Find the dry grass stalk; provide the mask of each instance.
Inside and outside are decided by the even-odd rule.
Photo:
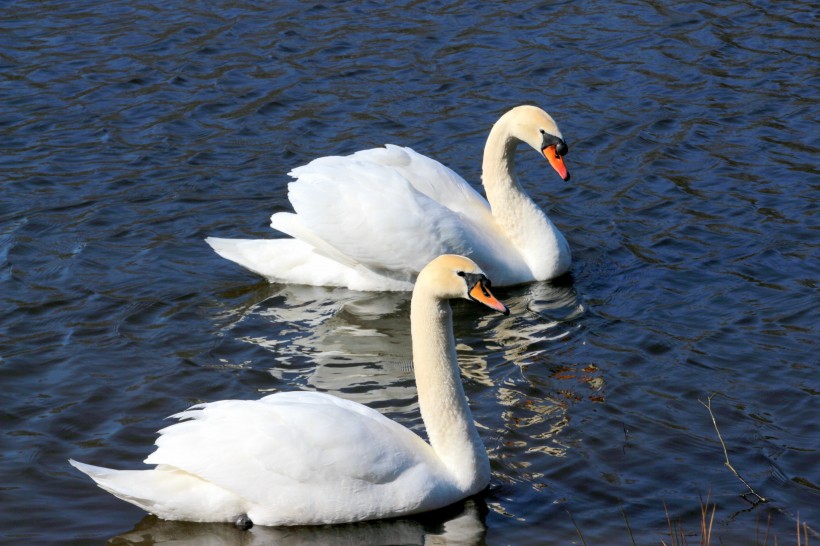
[[[701,503],[701,540],[700,542],[701,546],[707,546],[710,544],[712,528],[714,521],[716,509],[716,503],[712,504],[711,515],[708,514],[709,510],[709,504],[710,494],[707,495],[706,504]],[[708,527],[706,526],[707,515],[709,515],[709,520]]]
[[[800,519],[798,513],[797,520],[797,546],[809,546],[809,541],[808,526],[806,522],[803,522],[802,527],[803,530],[802,537],[805,541],[801,540],[801,526]]]

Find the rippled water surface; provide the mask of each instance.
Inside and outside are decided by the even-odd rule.
[[[814,542],[820,521],[818,322],[818,10],[812,2],[395,2],[187,2],[8,1],[0,13],[0,410],[0,540],[12,544],[174,543],[179,544],[357,543],[568,544],[632,544],[670,544],[667,515],[688,532],[697,532],[702,501],[716,502],[713,540],[726,544],[762,543],[767,526],[781,544],[796,544],[796,522],[807,523]],[[271,237],[269,214],[288,209],[285,172],[314,158],[395,142],[436,158],[478,184],[484,139],[501,112],[526,101],[552,112],[569,144],[570,183],[563,183],[535,153],[521,149],[517,168],[527,189],[568,237],[574,256],[571,277],[498,291],[513,311],[508,318],[456,303],[456,332],[466,391],[492,460],[490,489],[466,503],[423,517],[328,528],[238,530],[230,526],[162,522],[108,495],[66,464],[68,458],[123,468],[140,466],[166,416],[199,401],[256,397],[279,390],[317,389],[366,403],[423,433],[409,361],[409,295],[272,285],[213,254],[203,237]],[[705,403],[709,399],[733,468],[768,502],[757,502],[729,468]]]

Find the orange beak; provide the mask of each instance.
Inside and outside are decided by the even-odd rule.
[[[564,181],[568,181],[570,177],[562,156],[557,153],[556,145],[552,145],[543,149],[542,152],[545,157],[550,163],[555,170]]]
[[[469,296],[476,301],[481,303],[492,309],[497,311],[505,315],[509,315],[509,309],[493,295],[483,281],[479,281],[469,290]]]

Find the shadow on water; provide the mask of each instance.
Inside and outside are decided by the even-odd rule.
[[[266,546],[284,544],[292,545],[305,544],[374,546],[398,544],[407,545],[420,545],[429,544],[470,546],[483,544],[486,532],[485,519],[487,508],[481,499],[471,499],[443,509],[415,517],[337,525],[290,527],[267,527],[255,526],[247,530],[242,530],[231,524],[221,523],[198,523],[165,521],[153,516],[146,516],[131,530],[110,539],[108,545],[136,545],[145,546],[167,544],[178,546]]]

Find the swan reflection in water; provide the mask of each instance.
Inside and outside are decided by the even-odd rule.
[[[247,530],[242,530],[231,524],[166,521],[153,516],[146,516],[132,530],[112,538],[107,543],[111,545],[133,545],[148,546],[152,545],[197,546],[269,546],[283,544],[291,545],[305,544],[374,546],[395,544],[418,545],[428,544],[465,546],[483,544],[486,530],[484,521],[487,509],[482,499],[469,499],[444,509],[413,517],[335,525],[288,527],[269,527],[255,526]]]
[[[243,290],[232,298],[232,294],[223,294],[225,300],[233,299],[237,303],[216,318],[224,324],[223,332],[237,340],[265,350],[272,358],[264,360],[264,365],[282,386],[302,385],[309,389],[327,392],[361,403],[374,406],[384,412],[399,411],[414,403],[415,393],[409,320],[410,292],[357,292],[344,289],[293,285],[271,285],[264,283]]]
[[[217,317],[226,335],[266,350],[274,358],[264,364],[278,381],[299,384],[373,406],[386,413],[401,413],[415,407],[415,387],[412,369],[409,314],[410,292],[362,292],[336,288],[260,283],[222,293],[222,301],[233,301],[232,306]],[[559,282],[541,282],[494,290],[511,310],[510,316],[482,315],[467,302],[453,301],[455,335],[462,374],[469,381],[493,390],[498,401],[511,411],[523,400],[517,393],[527,387],[526,406],[547,404],[546,413],[556,412],[554,390],[570,391],[580,387],[568,381],[552,381],[574,377],[590,391],[578,397],[597,396],[603,391],[603,379],[586,364],[577,364],[562,354],[571,336],[582,335],[581,321],[586,311],[570,278],[566,277]],[[543,393],[542,402],[532,399]]]

